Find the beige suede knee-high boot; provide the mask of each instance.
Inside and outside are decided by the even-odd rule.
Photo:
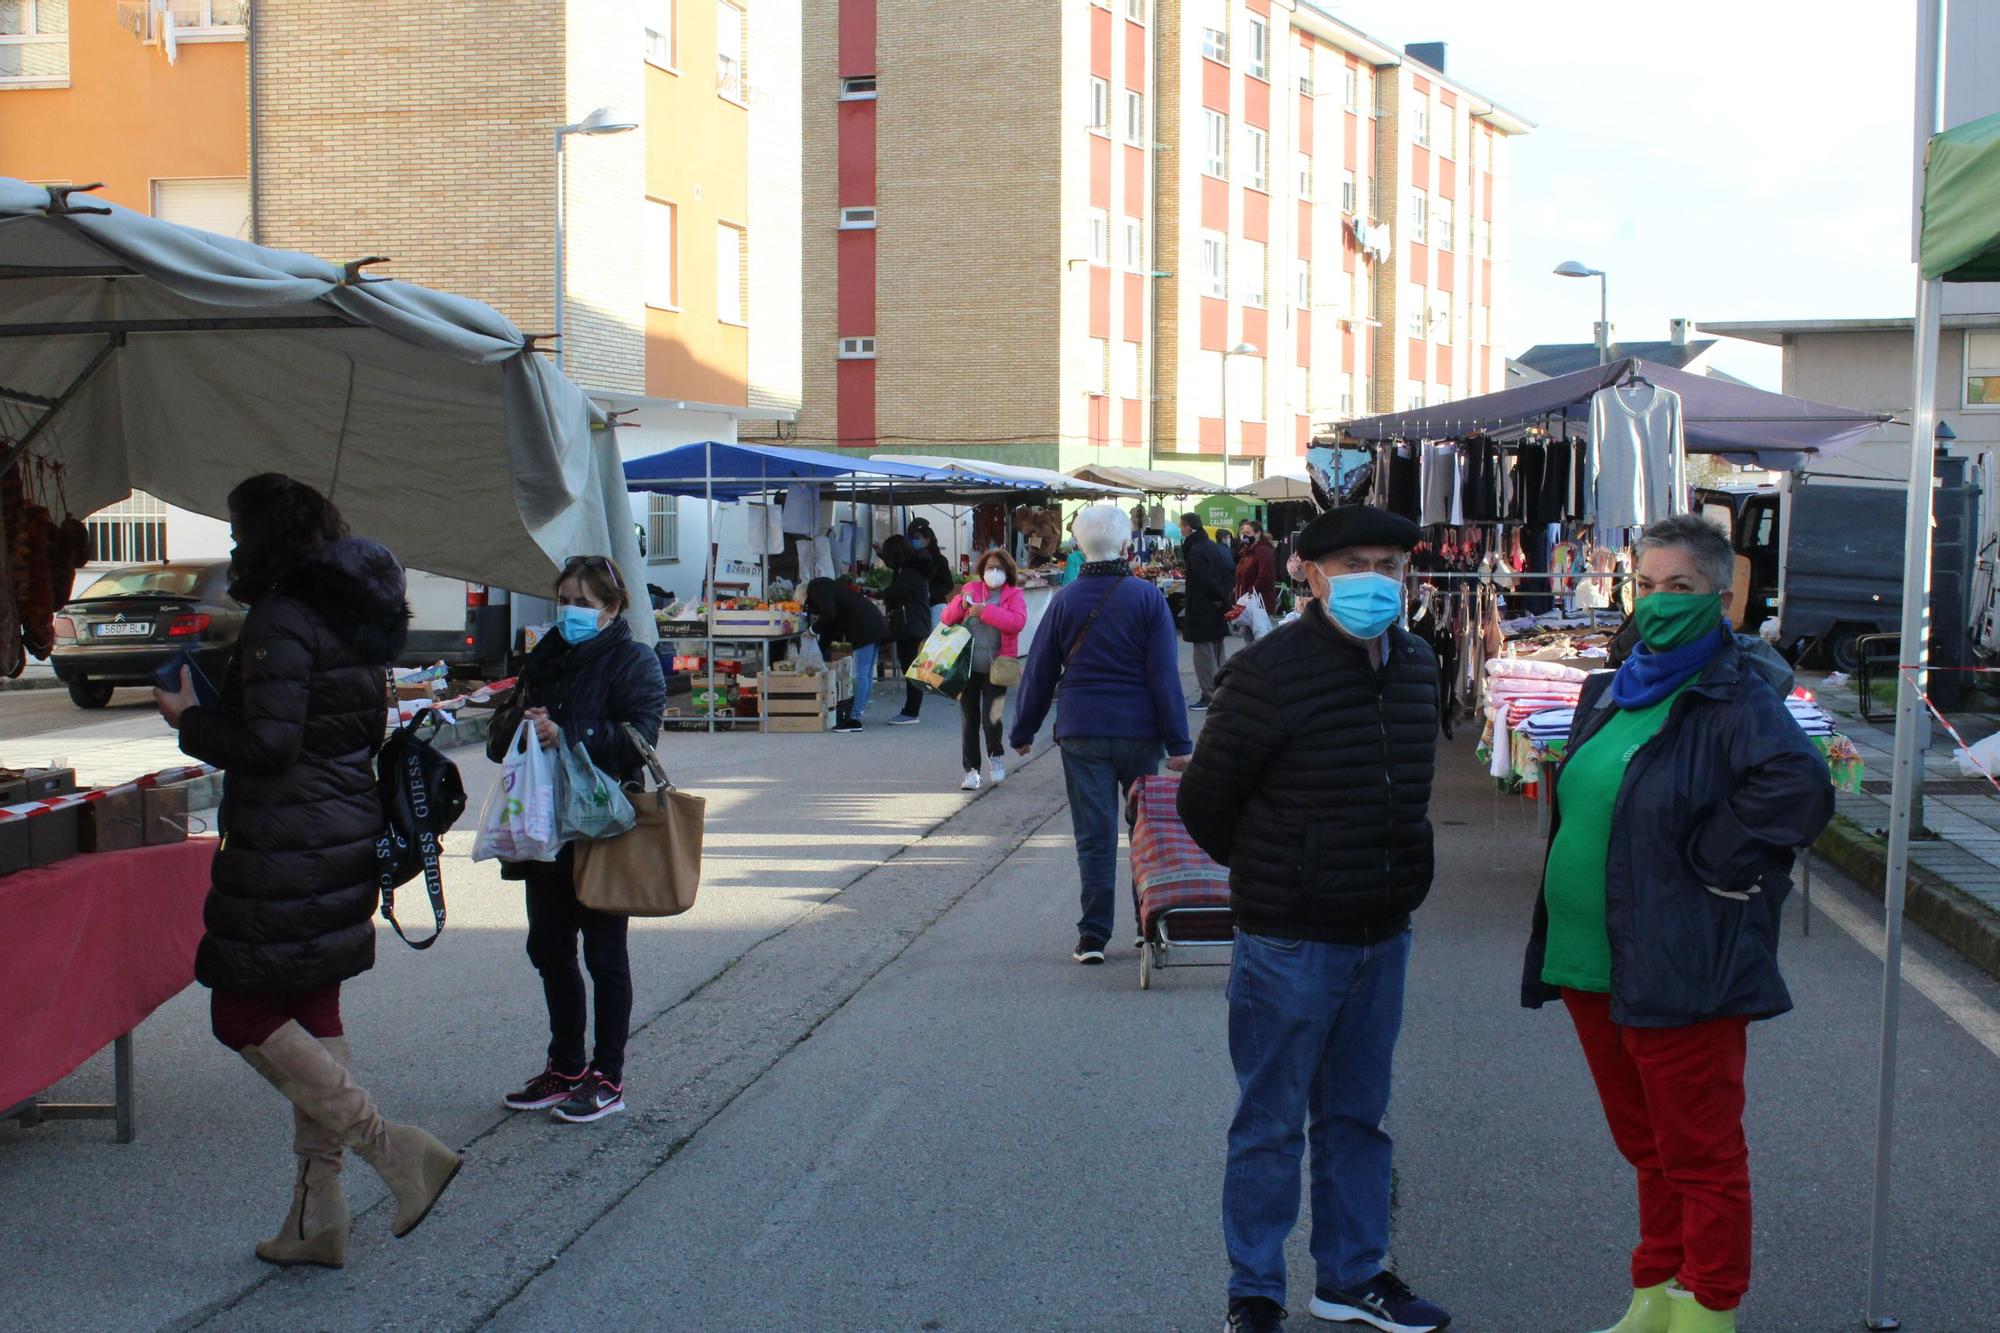
[[[391,1232],[400,1238],[419,1226],[461,1166],[460,1156],[422,1129],[383,1120],[366,1092],[353,1082],[344,1066],[297,1023],[289,1020],[260,1045],[244,1047],[241,1053],[254,1068],[311,1117],[369,1164],[390,1188],[397,1204]]]
[[[278,1234],[256,1246],[255,1253],[260,1260],[280,1266],[309,1265],[342,1268],[350,1219],[339,1179],[344,1148],[336,1135],[294,1104],[294,1152],[299,1162],[290,1210]],[[349,1048],[345,1037],[316,1039],[341,1067],[349,1067]]]

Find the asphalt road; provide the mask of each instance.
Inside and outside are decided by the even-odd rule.
[[[286,1124],[269,1091],[207,1037],[203,997],[184,993],[141,1029],[142,1139],[121,1149],[99,1125],[0,1126],[0,1304],[10,1325],[50,1328],[519,1328],[603,1323],[662,1329],[1196,1329],[1220,1324],[1224,1270],[1216,1215],[1224,1131],[1232,1105],[1220,968],[1170,971],[1143,994],[1126,944],[1100,969],[1069,963],[1075,884],[1056,760],[1043,756],[976,800],[949,791],[955,720],[935,708],[923,727],[844,736],[674,741],[677,781],[714,796],[708,882],[696,914],[634,933],[640,999],[631,1058],[632,1114],[583,1130],[493,1109],[499,1086],[533,1069],[540,998],[520,952],[519,900],[483,867],[452,861],[453,935],[427,956],[389,941],[346,1007],[359,1067],[391,1114],[426,1124],[466,1150],[468,1169],[419,1233],[391,1242],[379,1186],[357,1165],[346,1174],[357,1227],[345,1272],[273,1272],[247,1254],[284,1211]],[[1564,1017],[1519,1010],[1514,998],[1539,849],[1529,804],[1496,795],[1463,742],[1445,754],[1438,797],[1439,883],[1420,917],[1391,1125],[1400,1147],[1395,1263],[1418,1288],[1457,1311],[1457,1329],[1536,1333],[1603,1327],[1621,1308],[1634,1205]],[[1746,1331],[1857,1328],[1863,1293],[1880,967],[1862,943],[1879,908],[1821,872],[1810,938],[1793,909],[1784,954],[1799,1011],[1753,1031],[1749,1122],[1758,1204],[1756,1281],[1741,1322]],[[1890,1309],[1912,1333],[1961,1333],[2000,1326],[2000,990],[1910,933],[1925,991],[1907,988]],[[1295,1328],[1312,1278],[1300,1235],[1293,1254]],[[70,1080],[83,1095],[104,1081],[101,1060]]]

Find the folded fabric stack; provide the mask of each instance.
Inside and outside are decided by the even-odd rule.
[[[1510,658],[1495,658],[1486,662],[1485,708],[1493,730],[1491,770],[1495,777],[1505,777],[1511,767],[1512,734],[1524,732],[1529,722],[1547,712],[1573,710],[1588,673],[1579,668],[1555,662]]]
[[[1832,717],[1810,694],[1798,689],[1786,701],[1787,710],[1807,735],[1818,737],[1834,735],[1835,729]]]

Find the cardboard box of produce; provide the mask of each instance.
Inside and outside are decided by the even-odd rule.
[[[27,790],[25,799],[36,800],[67,794],[76,790],[74,769],[69,768],[28,769],[24,775]]]
[[[79,852],[79,827],[80,807],[71,806],[44,812],[21,821],[27,828],[29,840],[29,863],[31,867],[47,866],[74,857]]]
[[[185,841],[188,835],[189,817],[188,801],[190,785],[184,783],[142,789],[143,821],[143,846],[154,846]]]
[[[144,800],[142,791],[134,786],[104,796],[81,805],[78,830],[78,847],[80,852],[93,853],[133,849],[144,845]]]

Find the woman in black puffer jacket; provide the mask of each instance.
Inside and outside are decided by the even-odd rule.
[[[405,1235],[421,1221],[460,1165],[457,1155],[421,1129],[385,1122],[347,1072],[348,1050],[339,1013],[340,985],[373,966],[376,842],[385,825],[372,766],[386,727],[385,670],[402,648],[408,616],[402,569],[386,547],[349,536],[334,505],[310,487],[275,473],[241,482],[228,501],[234,540],[231,594],[251,609],[221,685],[221,707],[199,707],[185,675],[178,693],[155,692],[162,715],[179,730],[182,751],[225,772],[221,816],[225,842],[215,856],[196,977],[212,989],[212,1029],[293,1102],[298,1170],[290,1213],[280,1234],[256,1247],[258,1256],[272,1263],[342,1267],[348,1218],[338,1179],[344,1148],[352,1148],[380,1174],[397,1198],[394,1234]]]
[[[624,618],[629,594],[614,562],[604,556],[577,556],[566,562],[557,582],[559,610],[556,630],[542,638],[524,665],[514,699],[492,722],[488,757],[502,761],[521,721],[530,722],[545,748],[564,738],[581,743],[598,769],[621,783],[640,780],[645,760],[624,729],[627,723],[650,745],[658,738],[665,701],[664,677],[655,651],[635,641]],[[555,1118],[574,1123],[591,1122],[623,1110],[623,1059],[634,995],[626,943],[629,917],[597,911],[579,903],[574,883],[572,847],[565,845],[554,862],[517,862],[504,865],[503,878],[525,881],[528,925],[527,952],[542,978],[551,1031],[547,1063],[524,1087],[503,1097],[503,1105],[512,1110],[552,1109]],[[578,934],[595,992],[594,1056],[585,1064],[586,991],[577,960]]]

